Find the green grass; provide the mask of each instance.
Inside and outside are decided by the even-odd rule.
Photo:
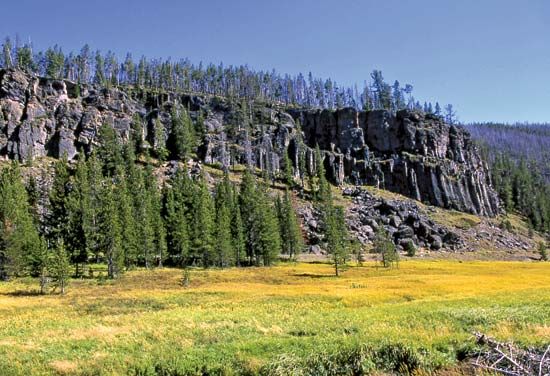
[[[406,261],[396,270],[385,270],[369,265],[349,268],[340,279],[333,277],[331,266],[322,264],[286,264],[267,269],[192,270],[190,289],[181,287],[182,271],[175,269],[130,271],[119,280],[100,284],[94,279],[72,281],[66,296],[34,296],[38,284],[30,278],[0,284],[0,375],[97,374],[202,374],[263,373],[276,374],[330,374],[354,365],[367,373],[375,369],[394,371],[406,366],[428,370],[447,369],[456,365],[457,359],[474,347],[473,331],[481,331],[502,340],[512,340],[523,346],[542,346],[550,341],[550,263],[422,261]]]

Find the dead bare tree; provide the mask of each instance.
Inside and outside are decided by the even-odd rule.
[[[532,349],[522,349],[510,343],[502,343],[477,332],[475,334],[477,342],[484,347],[478,354],[472,365],[480,369],[505,375],[514,376],[530,376],[534,375],[543,376],[550,376],[550,344],[543,353]]]

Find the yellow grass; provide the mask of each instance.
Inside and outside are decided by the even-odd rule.
[[[429,351],[431,363],[442,366],[453,365],[457,348],[472,343],[471,331],[479,330],[503,340],[513,340],[523,345],[541,346],[550,341],[550,263],[427,261],[408,261],[400,263],[400,269],[386,270],[367,263],[364,267],[351,267],[339,278],[332,277],[332,267],[324,264],[288,264],[266,269],[192,270],[190,288],[181,287],[182,271],[175,269],[129,271],[120,280],[103,284],[93,280],[72,281],[67,295],[31,296],[37,286],[36,281],[27,279],[0,284],[0,375],[20,375],[77,374],[96,370],[101,374],[124,374],[141,365],[178,359],[188,365],[198,363],[236,365],[254,371],[284,354],[300,357],[356,344],[402,343]]]

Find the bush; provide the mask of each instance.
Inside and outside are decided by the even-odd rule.
[[[416,252],[416,247],[413,241],[411,240],[405,244],[405,249],[407,256],[411,257],[415,256]]]
[[[382,265],[386,268],[393,267],[394,265],[398,266],[399,259],[399,255],[395,246],[390,236],[384,228],[380,228],[378,232],[374,241],[374,248],[375,252],[381,255],[381,261]]]
[[[543,242],[539,242],[538,249],[538,251],[540,255],[540,260],[543,261],[548,261],[548,252],[546,246],[547,245]]]

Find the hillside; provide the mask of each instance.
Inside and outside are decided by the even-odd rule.
[[[491,186],[487,170],[468,134],[457,127],[446,125],[439,117],[403,110],[395,114],[385,110],[360,111],[350,108],[338,110],[286,110],[279,106],[253,102],[236,102],[222,98],[109,88],[76,84],[66,80],[51,80],[28,75],[20,71],[2,70],[0,74],[0,104],[2,111],[0,122],[0,153],[10,158],[21,160],[43,156],[74,158],[79,150],[90,152],[96,142],[102,124],[112,126],[121,140],[127,141],[131,138],[158,155],[167,151],[170,156],[177,156],[178,150],[174,144],[173,113],[180,107],[188,109],[201,138],[196,151],[199,159],[206,163],[220,165],[226,168],[236,165],[254,166],[274,175],[283,169],[285,154],[290,158],[294,177],[315,174],[313,147],[321,147],[328,178],[337,184],[347,182],[374,185],[435,205],[492,217],[499,212],[497,196]]]
[[[135,143],[137,153],[147,153],[159,159],[168,158],[171,162],[156,162],[157,176],[162,176],[160,184],[171,180],[183,161],[197,170],[211,172],[211,190],[228,170],[232,181],[240,182],[242,169],[254,167],[260,176],[267,176],[272,182],[279,181],[289,172],[298,188],[294,200],[310,252],[323,252],[323,236],[318,232],[319,214],[310,203],[312,186],[304,186],[318,170],[314,147],[319,147],[327,178],[335,184],[345,187],[366,185],[400,194],[395,201],[353,193],[354,189],[345,188],[343,197],[348,225],[354,236],[364,245],[370,245],[380,224],[388,231],[397,246],[403,247],[410,241],[422,249],[431,250],[447,249],[457,252],[480,250],[476,243],[485,238],[487,242],[482,248],[504,251],[499,257],[528,257],[537,242],[516,231],[499,233],[502,219],[471,219],[465,229],[453,222],[453,211],[426,210],[424,204],[490,217],[501,213],[497,196],[492,186],[489,172],[469,134],[460,128],[444,123],[439,117],[414,111],[402,110],[394,114],[386,110],[358,111],[352,108],[336,110],[304,110],[256,101],[233,100],[221,97],[159,92],[131,87],[109,88],[38,77],[15,70],[0,70],[0,154],[7,158],[33,163],[34,176],[42,190],[42,202],[48,202],[47,193],[54,170],[39,161],[48,157],[76,159],[102,146],[100,131],[103,125],[113,129],[118,141]],[[185,140],[174,127],[181,114],[187,114],[196,142],[184,153]]]

